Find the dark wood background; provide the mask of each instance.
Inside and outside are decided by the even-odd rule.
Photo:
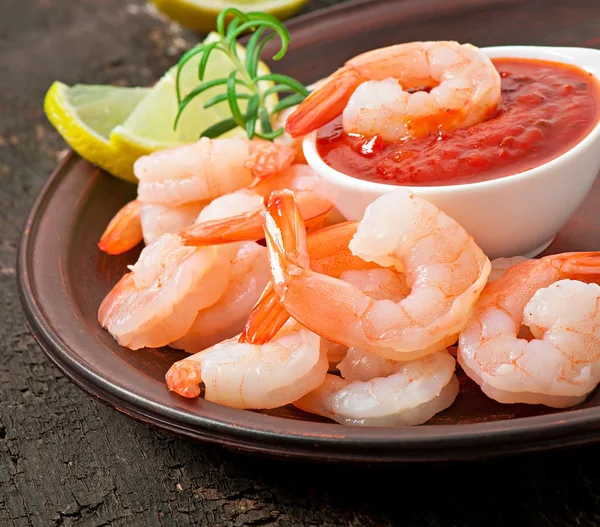
[[[479,525],[591,526],[600,524],[600,447],[592,446],[544,454],[532,454],[489,462],[442,466],[340,467],[280,462],[236,454],[223,449],[179,440],[135,422],[85,395],[51,365],[28,332],[20,310],[15,287],[15,261],[19,233],[34,198],[65,151],[65,144],[44,118],[42,99],[52,81],[144,85],[154,82],[198,37],[161,18],[141,0],[1,0],[0,11],[0,525],[26,526],[71,525],[111,526],[206,525],[464,526]],[[337,3],[333,0],[310,0],[303,13]],[[590,0],[590,18],[595,16],[600,36],[600,2]]]

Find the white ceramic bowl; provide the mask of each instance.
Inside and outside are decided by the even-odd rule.
[[[446,186],[408,187],[417,194],[425,198],[463,225],[490,259],[520,255],[532,257],[544,250],[577,209],[589,191],[600,169],[600,122],[583,140],[566,153],[543,165],[514,175],[483,182]],[[308,164],[322,177],[326,190],[330,194],[342,216],[349,220],[361,219],[367,206],[381,194],[394,190],[399,186],[366,181],[351,177],[332,168],[321,159],[316,148],[316,131],[304,137],[303,150]],[[519,46],[481,48],[490,58],[515,57],[545,59],[577,65],[600,79],[600,51],[584,48]]]

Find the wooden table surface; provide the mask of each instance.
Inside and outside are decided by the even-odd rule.
[[[49,124],[42,111],[42,98],[52,81],[146,85],[158,78],[199,37],[161,18],[141,0],[2,0],[0,13],[0,525],[93,525],[153,526],[164,525],[346,525],[364,526],[407,525],[411,526],[532,525],[592,526],[600,524],[600,447],[585,447],[544,454],[532,454],[489,462],[442,466],[340,467],[270,461],[180,440],[153,430],[97,402],[74,386],[50,364],[27,330],[19,305],[15,285],[15,261],[19,234],[31,204],[65,149],[65,144]],[[330,0],[311,0],[303,13],[337,2]]]

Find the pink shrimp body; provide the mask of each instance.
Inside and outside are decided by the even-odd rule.
[[[471,126],[494,115],[501,100],[500,76],[488,57],[476,47],[451,41],[433,42],[410,42],[373,50],[354,57],[329,77],[323,85],[310,94],[286,120],[286,131],[292,137],[302,136],[321,127],[341,115],[344,131],[368,136],[377,135],[387,141],[396,141],[415,136]]]
[[[267,141],[237,138],[215,139],[202,138],[197,142],[170,149],[161,150],[140,158],[134,163],[134,173],[139,180],[138,189],[138,198],[144,202],[176,205],[196,201],[204,201],[249,186],[254,178],[262,179],[275,174],[292,164],[295,154],[294,150],[285,145],[276,145]]]
[[[409,362],[398,362],[389,360],[356,348],[350,348],[345,359],[338,366],[343,378],[328,374],[323,384],[294,403],[299,409],[324,416],[343,424],[370,426],[407,426],[423,424],[453,403],[458,393],[458,380],[454,374],[455,360],[447,351],[437,352]]]
[[[290,319],[271,341],[261,345],[239,342],[238,338],[229,339],[175,363],[165,375],[168,388],[182,396],[190,398],[200,396],[200,383],[205,384],[205,399],[235,408],[265,409],[281,407],[291,403],[317,387],[323,382],[328,368],[327,352],[321,349],[321,338]]]
[[[373,299],[349,282],[321,274],[310,263],[316,250],[307,253],[304,226],[295,206],[292,192],[281,191],[271,194],[265,228],[274,285],[282,306],[294,318],[323,337],[348,346],[358,346],[393,360],[406,360],[444,349],[455,342],[487,280],[491,267],[489,260],[462,227],[431,204],[406,189],[400,188],[380,197],[369,206],[361,222],[353,224],[356,230],[349,244],[350,253],[364,261],[405,275],[410,294],[396,302],[388,298],[381,300]],[[327,247],[337,235],[333,229],[321,237],[322,247]]]
[[[516,403],[543,404],[551,407],[562,408],[581,403],[600,381],[600,286],[593,282],[600,282],[600,252],[551,255],[540,259],[524,261],[513,266],[503,275],[488,284],[477,302],[474,313],[459,336],[458,361],[464,370],[489,397],[503,403]]]

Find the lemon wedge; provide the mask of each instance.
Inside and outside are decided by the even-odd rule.
[[[231,116],[227,101],[223,101],[206,109],[202,107],[208,100],[224,91],[221,85],[206,90],[191,101],[182,113],[176,128],[174,124],[178,109],[176,86],[177,64],[169,69],[134,110],[124,123],[116,126],[110,135],[110,143],[122,158],[132,164],[139,157],[158,150],[175,147],[198,140],[201,131]],[[208,81],[221,78],[227,78],[235,66],[227,55],[216,48],[210,55],[203,81]],[[197,71],[202,54],[197,54],[185,64],[180,75],[181,96],[184,97],[199,84]],[[219,137],[245,136],[246,132],[239,126]],[[270,112],[278,101],[278,95],[274,94],[265,100],[267,108]],[[220,38],[217,33],[211,32],[203,42],[210,43]],[[270,69],[261,61],[258,68],[260,74],[270,74]],[[242,64],[245,56],[245,48],[238,44],[238,55]],[[262,92],[274,84],[270,81],[259,84],[259,88]],[[240,111],[245,112],[247,100],[239,99]],[[242,92],[243,88],[239,86],[238,91]]]
[[[211,98],[223,92],[222,86],[211,88],[197,96],[184,110],[176,128],[174,124],[178,109],[176,90],[176,79],[178,66],[174,64],[152,88],[130,88],[96,85],[77,85],[70,87],[57,81],[49,88],[44,101],[44,107],[47,117],[68,144],[83,157],[117,177],[137,183],[132,167],[138,158],[151,152],[196,141],[203,130],[231,116],[227,101],[223,101],[207,109],[202,106]],[[228,77],[235,66],[229,57],[216,48],[210,55],[203,80],[207,81]],[[180,75],[180,86],[183,98],[200,83],[197,73],[202,54],[198,53],[185,64]],[[277,94],[272,94],[264,102],[270,112],[279,100]],[[245,130],[237,127],[220,137],[245,136]],[[258,66],[258,74],[265,75],[271,72],[262,60]],[[221,37],[212,31],[202,43],[210,43]],[[245,48],[238,44],[238,57],[243,64],[245,56]],[[274,85],[272,81],[266,81],[259,84],[259,89],[263,91]],[[242,112],[246,111],[247,100],[239,99],[239,107]],[[246,88],[238,87],[238,93]]]
[[[203,33],[208,33],[215,29],[217,17],[221,11],[227,8],[236,8],[242,12],[259,11],[270,14],[282,20],[292,17],[306,4],[307,0],[239,0],[235,1],[217,0],[151,0],[158,10],[174,21],[190,29]]]
[[[48,119],[73,150],[92,163],[123,179],[134,181],[131,163],[118,157],[110,144],[109,137],[112,130],[127,119],[135,108],[151,91],[147,88],[133,88],[104,85],[78,85],[69,86],[56,80],[49,88],[44,99],[44,110]]]

